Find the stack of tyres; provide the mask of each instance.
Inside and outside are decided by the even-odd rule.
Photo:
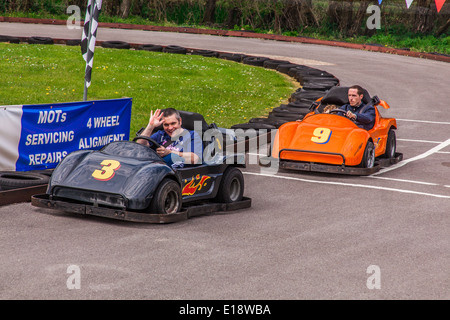
[[[52,170],[36,170],[34,171],[0,171],[0,191],[12,190],[34,186],[43,185],[48,184],[51,174]]]

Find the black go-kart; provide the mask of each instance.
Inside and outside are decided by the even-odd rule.
[[[196,216],[251,207],[251,199],[243,196],[244,190],[244,179],[239,167],[245,167],[245,155],[232,152],[224,152],[221,141],[225,138],[229,143],[230,139],[222,128],[218,128],[215,124],[208,125],[201,114],[184,111],[180,111],[184,129],[191,130],[201,128],[203,138],[207,130],[212,130],[206,136],[213,138],[203,142],[204,150],[203,163],[196,165],[187,165],[175,169],[165,163],[155,150],[159,145],[149,137],[140,136],[139,131],[133,141],[118,141],[110,143],[100,150],[79,150],[71,153],[64,158],[52,173],[46,193],[32,196],[31,200],[32,206],[54,209],[84,215],[91,215],[136,222],[159,223],[169,223],[183,220]],[[137,139],[146,139],[151,142],[150,147],[137,143]]]

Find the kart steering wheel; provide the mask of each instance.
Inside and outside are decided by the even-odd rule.
[[[147,136],[143,136],[139,135],[141,136],[136,136],[133,140],[134,142],[139,139],[142,139],[148,141],[150,144],[150,148],[156,151],[156,149],[162,146],[153,139]]]
[[[341,113],[340,115],[354,122],[356,120],[352,119],[351,119],[346,116],[347,111],[340,109],[334,109],[329,111],[330,115],[332,113]]]
[[[342,113],[342,114],[344,117],[347,111],[340,109],[332,109],[334,110],[330,110],[329,113]]]

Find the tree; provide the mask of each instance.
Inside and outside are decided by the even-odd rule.
[[[205,8],[205,10],[203,18],[203,23],[208,24],[214,24],[215,20],[215,16],[216,4],[217,0],[207,0]]]
[[[450,17],[445,24],[440,27],[437,31],[436,36],[440,36],[445,33],[450,26]]]
[[[131,4],[131,0],[122,0],[120,6],[120,16],[123,18],[127,18],[129,16]]]
[[[433,0],[417,0],[417,4],[414,21],[413,27],[415,32],[420,33],[431,33],[433,29],[434,25],[434,21],[436,17],[436,10],[430,6],[436,2]]]

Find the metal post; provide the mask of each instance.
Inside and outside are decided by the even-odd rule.
[[[88,41],[87,46],[87,50],[89,50],[92,33],[92,25],[93,17],[94,7],[96,4],[96,0],[93,0],[92,3],[90,10],[90,14],[89,31],[87,37]],[[84,88],[83,101],[87,101],[87,94],[88,88],[86,84],[86,80],[84,80]],[[86,66],[88,63],[88,61],[86,61]],[[88,2],[89,4],[89,1]],[[86,68],[85,69],[86,71]]]

